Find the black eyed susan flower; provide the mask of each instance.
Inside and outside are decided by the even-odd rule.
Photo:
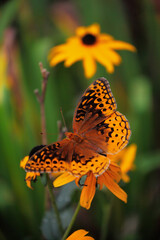
[[[96,187],[98,182],[101,191],[103,184],[117,197],[126,203],[127,201],[127,194],[122,190],[118,184],[121,178],[121,170],[119,166],[113,161],[111,160],[109,165],[107,169],[100,175],[98,177],[94,175],[92,171],[88,171],[86,175],[86,179],[81,193],[80,201],[80,205],[85,208],[88,209],[90,208],[92,201],[96,192]],[[56,178],[53,182],[54,187],[59,187],[68,183],[75,181],[76,184],[79,188],[79,184],[80,180],[83,176],[76,177],[69,172],[62,172],[61,175]],[[25,178],[27,186],[32,189],[31,184],[31,182],[36,180],[37,176],[40,176],[40,173],[36,172],[27,172],[26,174],[26,178]],[[24,169],[29,158],[29,156],[26,156],[25,158],[21,160],[20,166]]]
[[[85,208],[88,209],[90,208],[92,201],[96,192],[96,189],[97,183],[100,187],[100,191],[104,185],[117,197],[126,203],[127,201],[127,194],[122,190],[118,184],[121,178],[121,170],[119,166],[115,163],[111,161],[110,160],[110,164],[106,170],[100,175],[98,177],[94,175],[92,171],[89,171],[86,175],[86,179],[81,193],[80,200],[80,205]],[[54,188],[55,187],[59,187],[72,181],[75,181],[76,185],[79,186],[79,183],[82,176],[78,177],[73,176],[70,172],[65,172],[53,181]]]
[[[63,61],[65,66],[66,67],[70,67],[74,63],[78,61],[82,60],[85,76],[90,79],[95,73],[96,71],[96,61],[103,65],[106,69],[107,72],[112,73],[114,72],[114,65],[119,65],[121,62],[121,58],[119,54],[114,50],[123,50],[136,51],[136,48],[132,45],[128,43],[122,41],[116,40],[111,36],[107,34],[100,32],[100,26],[97,24],[93,24],[87,27],[78,27],[76,30],[76,35],[72,37],[68,38],[66,43],[56,46],[51,49],[48,57],[50,62],[50,66],[54,66]]]
[[[80,205],[85,208],[88,209],[90,208],[92,201],[96,192],[96,187],[98,183],[100,190],[101,190],[104,184],[116,197],[117,197],[126,203],[127,201],[127,194],[122,190],[118,184],[121,178],[124,182],[126,182],[130,181],[128,174],[129,171],[134,169],[134,162],[136,155],[137,148],[136,144],[132,144],[128,147],[127,147],[118,153],[114,155],[108,155],[109,160],[110,158],[110,162],[107,169],[100,175],[99,176],[95,176],[92,171],[88,171],[85,182],[83,186],[80,198]],[[79,188],[79,184],[80,180],[83,176],[81,176],[77,177],[71,174],[71,172],[59,172],[58,175],[61,174],[58,177],[53,174],[54,178],[57,177],[53,182],[54,187],[59,187],[68,183],[75,181],[76,184]],[[32,189],[31,184],[32,181],[35,181],[40,174],[39,172],[27,172],[25,178],[27,186]],[[21,161],[20,165],[24,170],[26,165],[26,164],[29,159],[29,156],[27,156]]]

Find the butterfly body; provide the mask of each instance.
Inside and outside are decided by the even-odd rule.
[[[72,140],[77,143],[82,143],[84,139],[79,135],[71,132],[66,132],[65,134],[67,138],[70,138],[68,139]]]
[[[125,147],[129,140],[131,132],[128,121],[123,114],[116,111],[117,106],[108,82],[105,78],[100,78],[92,83],[85,92],[76,108],[73,120],[73,132],[65,132],[66,138],[62,140],[43,147],[32,155],[27,162],[25,170],[31,172],[62,172],[66,171],[75,176],[81,176],[87,174],[88,171],[92,171],[95,176],[99,176],[109,167],[110,161],[107,155],[116,153]]]

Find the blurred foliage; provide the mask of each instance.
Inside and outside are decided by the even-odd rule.
[[[82,93],[91,82],[98,77],[105,76],[109,81],[118,105],[118,110],[126,115],[131,125],[132,135],[130,142],[138,144],[138,151],[136,161],[136,170],[131,173],[131,183],[122,186],[128,194],[128,203],[124,204],[109,193],[97,191],[95,198],[89,211],[81,209],[74,228],[83,228],[89,231],[95,239],[121,239],[125,240],[142,239],[160,239],[160,209],[159,205],[160,195],[160,184],[159,180],[160,168],[160,126],[160,113],[159,109],[160,99],[160,50],[159,46],[160,40],[160,6],[158,0],[129,0],[100,0],[62,1],[40,0],[22,0],[2,1],[0,3],[0,47],[3,54],[0,60],[0,149],[1,156],[0,167],[0,239],[45,239],[57,239],[52,212],[46,212],[44,187],[40,180],[35,184],[33,191],[27,188],[24,181],[25,175],[24,171],[20,169],[19,163],[22,158],[27,155],[32,147],[41,143],[41,130],[39,105],[34,94],[34,90],[41,87],[41,76],[38,63],[41,61],[50,72],[45,103],[46,113],[48,143],[56,141],[58,132],[57,127],[57,121],[61,118],[60,109],[62,108],[67,126],[71,130],[74,109]],[[47,61],[47,56],[50,48],[65,41],[67,37],[72,35],[76,26],[81,25],[88,25],[95,22],[100,23],[103,32],[111,34],[117,39],[132,43],[138,49],[136,54],[125,51],[119,52],[123,60],[121,65],[115,69],[114,74],[110,75],[99,65],[95,76],[90,80],[86,80],[83,75],[82,63],[77,63],[67,69],[61,64],[51,69]],[[70,219],[73,212],[73,205],[78,201],[79,191],[69,185],[64,188],[56,190],[57,202],[65,225]],[[7,67],[2,66],[7,58]],[[67,199],[71,196],[71,202]]]

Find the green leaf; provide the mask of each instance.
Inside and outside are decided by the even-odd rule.
[[[10,206],[8,205],[12,205],[14,201],[13,197],[13,193],[11,189],[8,184],[4,181],[0,180],[0,207],[1,209]]]
[[[147,174],[152,171],[158,168],[160,168],[160,151],[156,151],[158,152],[154,152],[143,154],[137,157],[136,162],[136,167],[137,171],[145,175],[146,174]]]

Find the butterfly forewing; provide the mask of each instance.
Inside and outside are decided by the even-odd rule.
[[[100,78],[93,82],[87,89],[83,95],[79,103],[78,104],[74,114],[73,124],[73,128],[74,132],[76,132],[81,133],[87,131],[87,129],[91,127],[102,120],[105,119],[113,113],[116,109],[116,103],[110,88],[109,82],[104,78]]]
[[[25,167],[25,170],[31,172],[41,172],[39,173],[48,172],[57,172],[62,171],[60,172],[66,171],[69,167],[69,161],[71,161],[72,150],[73,148],[72,144],[68,139],[64,139],[64,140],[48,145],[42,148],[38,151],[33,154],[29,159]]]

